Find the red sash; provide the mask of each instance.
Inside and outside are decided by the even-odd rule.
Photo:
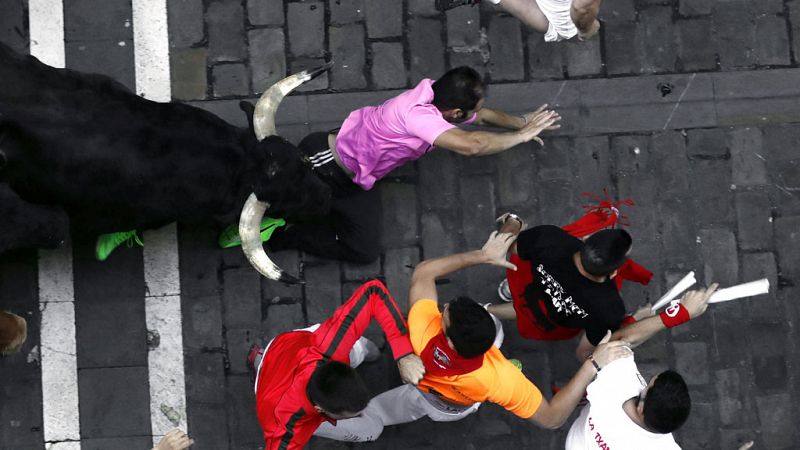
[[[437,376],[453,376],[465,374],[476,370],[482,366],[483,362],[483,355],[471,358],[464,358],[448,345],[447,339],[443,331],[428,341],[425,348],[420,355],[427,373]]]

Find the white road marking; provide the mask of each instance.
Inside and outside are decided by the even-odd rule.
[[[59,250],[39,252],[38,282],[41,317],[40,337],[43,414],[43,429],[45,448],[57,450],[81,450],[77,370],[72,250],[71,245],[65,244]],[[29,0],[30,53],[44,63],[59,68],[65,67],[63,4],[61,0]]]
[[[144,232],[144,271],[146,288],[145,309],[148,334],[152,337],[157,335],[158,345],[150,349],[148,356],[151,422],[154,444],[172,428],[187,429],[184,363],[183,352],[177,233],[175,223],[160,229]],[[136,87],[136,93],[152,101],[167,102],[171,101],[171,85],[166,0],[132,0]]]

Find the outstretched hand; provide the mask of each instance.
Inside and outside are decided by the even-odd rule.
[[[510,247],[516,239],[516,235],[509,233],[500,233],[497,231],[493,231],[484,245],[481,250],[485,258],[485,263],[508,268],[515,271],[517,270],[517,266],[507,260],[507,253]]]
[[[708,306],[708,302],[712,295],[718,288],[718,283],[712,283],[708,288],[697,290],[687,292],[682,298],[680,302],[687,310],[689,312],[689,316],[693,319],[703,314],[706,310]]]
[[[195,443],[181,429],[173,429],[166,434],[159,442],[157,446],[152,450],[183,450],[188,448]]]
[[[525,142],[533,140],[543,146],[544,142],[538,136],[543,130],[553,130],[561,127],[556,122],[560,121],[561,117],[556,111],[544,109],[549,105],[545,104],[535,111],[522,115],[526,122],[519,130],[525,139]]]
[[[414,354],[409,354],[397,360],[397,364],[401,379],[403,383],[417,385],[423,377],[425,373],[425,367],[420,357]]]
[[[613,361],[630,356],[633,354],[629,343],[621,340],[611,341],[610,340],[612,334],[609,330],[604,338],[600,342],[592,354],[592,358],[601,369]]]

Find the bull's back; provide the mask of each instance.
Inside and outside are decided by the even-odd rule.
[[[143,99],[108,77],[49,67],[32,57],[17,54],[0,43],[0,121],[27,137],[24,142],[6,149],[13,168],[5,177],[20,184],[24,180],[24,195],[63,204],[70,209],[103,209],[125,220],[147,215],[147,220],[183,216],[190,218],[220,213],[212,210],[220,206],[245,165],[243,131],[200,109],[177,103],[158,103]]]

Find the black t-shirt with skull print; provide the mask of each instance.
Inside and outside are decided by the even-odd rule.
[[[614,331],[620,327],[625,314],[625,306],[612,279],[599,283],[584,277],[575,266],[573,255],[582,248],[583,242],[556,226],[550,225],[541,225],[521,232],[517,240],[517,250],[519,257],[531,261],[533,281],[525,290],[524,296],[539,325],[546,329],[552,329],[556,325],[564,327],[584,329],[589,342],[596,346],[609,330]],[[541,298],[547,310],[546,315],[542,314],[539,304]]]

